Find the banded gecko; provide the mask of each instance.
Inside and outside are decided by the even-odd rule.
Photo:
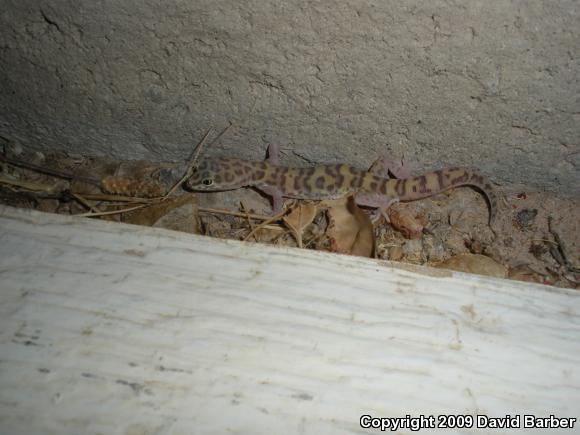
[[[206,159],[201,162],[194,173],[185,183],[186,187],[194,191],[219,191],[232,190],[244,187],[253,187],[272,197],[274,214],[282,210],[282,198],[289,198],[319,200],[332,199],[353,195],[357,204],[364,207],[378,208],[380,213],[388,220],[387,210],[395,201],[407,202],[429,197],[458,186],[471,186],[481,191],[486,197],[489,208],[489,224],[493,225],[497,208],[497,197],[489,181],[475,169],[456,167],[450,167],[404,179],[390,179],[369,171],[360,170],[346,164],[323,165],[307,168],[287,167],[279,166],[277,152],[270,146],[268,161],[256,162],[233,158]]]

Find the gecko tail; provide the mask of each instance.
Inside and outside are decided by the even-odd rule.
[[[398,197],[403,201],[409,201],[429,197],[456,187],[465,186],[473,187],[484,195],[489,208],[489,225],[493,226],[497,215],[498,199],[495,190],[488,179],[476,169],[470,168],[465,168],[451,167],[427,173],[423,175],[403,180],[389,180],[395,183],[394,187]]]

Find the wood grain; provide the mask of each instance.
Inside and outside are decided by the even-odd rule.
[[[580,294],[568,290],[421,268],[400,268],[388,263],[347,256],[218,240],[163,230],[32,212],[0,207],[0,423],[2,433],[51,434],[242,434],[303,433],[308,434],[373,433],[358,426],[361,414],[385,417],[426,414],[484,414],[491,417],[519,414],[566,417],[580,417]],[[457,433],[483,433],[475,428]]]

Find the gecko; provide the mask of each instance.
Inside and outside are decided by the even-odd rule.
[[[429,197],[459,186],[471,186],[483,193],[489,207],[489,226],[493,225],[496,216],[497,204],[497,196],[489,180],[476,169],[465,167],[448,167],[405,179],[385,177],[377,174],[376,170],[365,171],[346,164],[321,165],[307,168],[280,166],[277,149],[270,146],[268,160],[260,162],[251,161],[235,158],[213,158],[202,160],[191,177],[185,183],[185,187],[193,191],[221,191],[232,190],[244,187],[253,187],[272,198],[274,214],[281,212],[284,198],[317,200],[336,199],[352,195],[359,206],[374,208],[389,222],[387,212],[392,203],[413,201]]]

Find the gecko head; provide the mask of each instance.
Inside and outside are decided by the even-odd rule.
[[[185,182],[185,186],[190,190],[195,191],[223,191],[236,189],[247,185],[247,178],[245,175],[243,161],[238,159],[204,159],[195,169],[191,177]]]

